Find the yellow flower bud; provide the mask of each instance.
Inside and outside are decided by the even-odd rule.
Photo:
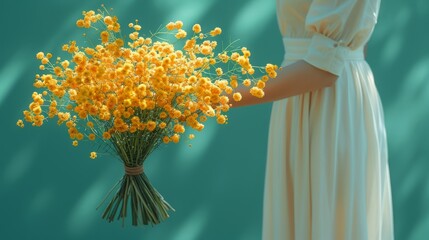
[[[91,152],[90,154],[90,158],[93,159],[97,158],[97,153],[95,152]]]
[[[200,33],[201,31],[201,26],[199,24],[195,24],[192,29],[195,33]]]
[[[182,28],[183,24],[183,22],[181,21],[176,21],[175,24],[175,28],[180,29]]]
[[[235,101],[239,101],[243,98],[242,97],[241,93],[237,92],[233,94],[233,98]]]
[[[180,135],[176,134],[175,134],[171,137],[171,141],[175,142],[173,143],[178,143],[180,140]]]
[[[175,29],[175,23],[171,22],[169,22],[166,26],[166,27],[168,30],[172,30]]]
[[[217,123],[221,124],[225,124],[227,119],[226,118],[224,115],[219,115],[217,118]]]
[[[40,60],[44,58],[44,53],[43,52],[39,52],[36,54],[36,58]]]
[[[247,87],[249,87],[251,85],[251,81],[249,79],[245,79],[243,82],[243,85]]]
[[[16,124],[18,124],[16,125],[22,128],[24,127],[24,124],[22,120],[20,120],[22,119],[18,120]]]
[[[220,29],[222,28],[216,27],[214,30],[210,31],[210,35],[212,36],[216,36],[220,34],[221,34],[222,30]]]

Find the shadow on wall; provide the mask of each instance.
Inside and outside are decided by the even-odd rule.
[[[428,20],[429,2],[422,0],[416,0],[411,2],[395,1],[382,1],[381,11],[378,24],[372,39],[369,51],[370,57],[370,63],[374,70],[375,77],[380,94],[384,104],[386,125],[389,144],[389,158],[391,174],[396,238],[400,239],[421,240],[426,239],[429,234],[429,215],[427,202],[429,201],[429,189],[427,185],[429,178],[428,172],[429,168],[429,153],[427,145],[427,138],[429,131],[427,123],[429,119],[429,54],[427,46],[429,35],[425,30]]]

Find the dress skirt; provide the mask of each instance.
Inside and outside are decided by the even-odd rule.
[[[386,134],[384,122],[383,109],[370,67],[364,59],[362,48],[347,53],[345,69],[333,86],[273,102],[270,124],[265,181],[263,215],[263,240],[393,240],[393,217]],[[284,66],[304,58],[311,39],[284,38],[285,51]]]

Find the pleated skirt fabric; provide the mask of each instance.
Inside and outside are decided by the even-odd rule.
[[[269,133],[264,195],[262,240],[394,240],[392,204],[386,136],[382,104],[374,80],[371,70],[364,58],[362,49],[349,52],[343,73],[332,86],[274,102],[272,108]],[[305,57],[310,40],[305,39],[283,38],[286,51],[283,67]]]

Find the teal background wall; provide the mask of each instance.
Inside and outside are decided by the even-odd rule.
[[[35,55],[38,51],[52,52],[56,56],[60,51],[61,45],[71,39],[80,39],[81,32],[74,25],[82,10],[100,7],[101,1],[61,1],[57,0],[31,1],[1,1],[0,3],[0,18],[1,26],[0,49],[0,239],[64,239],[166,239],[177,240],[212,239],[255,240],[261,238],[262,204],[267,132],[271,105],[267,104],[231,110],[228,126],[218,126],[210,122],[203,133],[198,135],[191,149],[185,144],[169,145],[155,152],[147,162],[146,170],[154,185],[176,210],[167,221],[155,227],[134,228],[129,226],[122,228],[118,222],[110,224],[101,219],[101,211],[94,210],[106,193],[122,175],[122,166],[112,158],[88,159],[89,145],[75,149],[63,128],[58,128],[55,123],[46,124],[43,128],[28,127],[21,129],[14,125],[31,100],[33,76],[39,70]],[[384,106],[388,138],[396,239],[423,240],[429,237],[429,153],[428,140],[429,130],[429,35],[427,31],[429,20],[429,3],[425,0],[383,0],[378,23],[369,45],[368,60],[374,71],[377,86]],[[261,65],[267,62],[282,63],[283,49],[275,17],[275,0],[181,0],[118,0],[103,1],[108,6],[114,8],[123,26],[137,18],[145,30],[154,30],[160,25],[179,18],[189,27],[198,22],[205,28],[222,27],[224,41],[240,38],[240,43],[251,50],[254,64]]]

